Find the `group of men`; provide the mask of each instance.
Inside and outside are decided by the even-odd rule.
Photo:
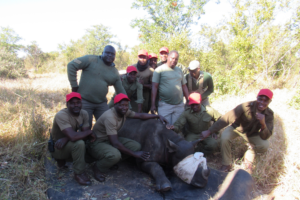
[[[119,161],[129,156],[135,157],[146,161],[149,157],[149,152],[140,151],[141,145],[134,140],[118,137],[117,133],[123,125],[127,117],[143,119],[149,119],[158,118],[164,123],[168,129],[172,129],[177,133],[182,134],[186,140],[191,141],[203,138],[202,144],[196,149],[205,153],[211,153],[221,149],[222,161],[221,171],[229,171],[232,163],[230,141],[240,135],[253,146],[245,154],[244,163],[251,173],[255,153],[265,152],[269,144],[267,139],[272,135],[274,117],[272,111],[268,106],[271,101],[273,94],[269,89],[261,89],[257,96],[257,100],[241,104],[231,111],[222,116],[218,111],[210,107],[209,96],[214,90],[213,80],[210,74],[201,70],[199,61],[191,61],[188,67],[188,73],[184,74],[181,68],[177,67],[179,53],[174,50],[169,52],[168,47],[162,47],[159,51],[161,62],[157,62],[158,56],[154,53],[149,53],[145,50],[139,50],[137,63],[127,67],[126,74],[120,75],[114,64],[116,52],[113,46],[108,45],[104,49],[101,56],[93,55],[88,55],[75,59],[68,64],[68,77],[73,91],[66,96],[67,108],[60,111],[55,116],[51,133],[55,143],[55,151],[51,154],[56,160],[59,168],[64,168],[67,160],[72,160],[75,180],[82,185],[88,185],[92,183],[85,173],[85,158],[86,152],[93,157],[96,161],[92,168],[96,181],[105,181],[105,172],[116,167]],[[114,86],[115,93],[108,105],[106,97],[108,90],[108,86]],[[227,126],[218,140],[215,133]],[[82,70],[79,86],[77,80],[77,70]],[[93,115],[97,122],[92,126]],[[184,105],[183,95],[187,103]],[[212,126],[211,121],[215,122]]]

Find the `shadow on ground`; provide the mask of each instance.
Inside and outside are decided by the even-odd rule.
[[[118,199],[123,200],[135,200],[139,199],[146,200],[168,200],[175,199],[186,200],[190,199],[201,200],[206,200],[211,198],[216,199],[244,199],[242,200],[252,199],[251,194],[254,187],[254,183],[251,177],[246,171],[242,170],[236,171],[229,176],[225,173],[212,169],[209,178],[207,186],[204,188],[196,188],[183,182],[174,174],[170,172],[169,178],[173,187],[171,191],[163,193],[160,193],[155,190],[155,184],[150,176],[138,170],[135,164],[130,160],[119,163],[119,170],[111,170],[108,174],[107,180],[103,183],[101,183],[92,178],[92,186],[81,186],[74,180],[71,163],[68,163],[68,169],[58,171],[54,161],[49,154],[45,157],[46,174],[48,185],[47,194],[49,199],[53,200],[70,199],[68,200],[79,199],[87,199],[96,200],[101,199],[114,200]],[[217,194],[220,186],[224,181],[222,188],[226,188]],[[92,171],[88,168],[88,174],[92,177]]]

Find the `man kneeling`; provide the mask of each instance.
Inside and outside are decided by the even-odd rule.
[[[257,96],[257,100],[244,103],[239,105],[234,109],[230,111],[223,116],[206,131],[202,132],[203,137],[208,137],[212,133],[218,131],[227,126],[229,126],[222,132],[220,140],[221,144],[222,165],[220,169],[222,171],[229,171],[231,168],[231,161],[232,163],[230,141],[231,140],[239,136],[240,136],[251,145],[251,148],[246,151],[244,158],[244,164],[247,170],[251,175],[252,171],[252,164],[255,158],[255,153],[262,153],[266,152],[269,146],[269,142],[267,139],[272,135],[274,119],[274,114],[272,110],[268,106],[272,100],[273,94],[269,89],[261,89]]]
[[[76,92],[72,92],[66,96],[67,107],[59,111],[55,116],[51,133],[55,142],[55,151],[51,152],[52,156],[56,159],[58,167],[61,168],[65,167],[66,160],[73,160],[73,167],[75,180],[82,185],[90,185],[91,181],[85,173],[85,168],[86,164],[85,159],[85,152],[86,148],[83,139],[91,138],[91,143],[96,139],[89,127],[89,117],[87,111],[81,109],[82,106],[81,101],[81,95]]]
[[[165,118],[159,115],[150,114],[142,113],[136,113],[128,109],[130,99],[124,94],[120,93],[114,97],[114,107],[104,113],[97,121],[93,128],[93,133],[96,133],[97,140],[89,145],[88,149],[88,153],[97,160],[95,164],[92,169],[94,173],[95,179],[101,182],[105,181],[105,177],[104,173],[106,172],[123,158],[123,159],[129,156],[142,159],[142,160],[146,161],[150,156],[149,152],[139,151],[141,149],[141,145],[137,142],[133,140],[125,138],[119,137],[118,138],[117,131],[121,129],[124,123],[125,123],[126,117],[140,119],[151,119],[158,118],[164,123],[168,123]],[[128,155],[126,156],[124,155],[121,156],[121,153]]]

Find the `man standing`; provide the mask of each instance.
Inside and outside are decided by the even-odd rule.
[[[150,109],[151,87],[151,81],[153,73],[154,70],[149,66],[148,57],[148,52],[145,50],[140,50],[138,53],[138,60],[137,64],[132,65],[137,68],[137,76],[139,80],[139,81],[143,86],[143,97],[144,99],[142,111],[145,113],[148,113]]]
[[[56,159],[58,167],[61,168],[65,167],[66,160],[73,160],[73,168],[75,180],[82,185],[90,185],[91,183],[90,179],[85,173],[85,153],[86,149],[83,139],[90,137],[92,142],[96,139],[91,130],[88,121],[88,113],[80,108],[82,107],[81,100],[81,94],[74,92],[66,95],[67,108],[61,110],[55,115],[51,132],[53,139],[55,143],[55,151],[51,152],[52,156]]]
[[[180,116],[173,125],[167,125],[167,129],[173,129],[175,132],[180,133],[183,127],[187,124],[185,132],[185,139],[188,141],[193,141],[198,139],[202,137],[201,132],[208,129],[210,126],[210,121],[217,121],[221,116],[221,114],[210,106],[204,106],[201,102],[201,95],[198,93],[193,93],[189,95],[189,103],[190,107],[187,108]],[[196,151],[200,151],[204,153],[213,153],[217,150],[218,144],[217,140],[211,134],[209,137],[205,138],[205,140],[201,142],[203,144],[203,148],[197,148]]]
[[[212,93],[214,92],[214,87],[212,77],[209,73],[201,71],[200,70],[200,62],[195,60],[190,62],[188,69],[190,73],[185,75],[185,78],[187,82],[187,86],[189,93],[196,92],[200,93],[202,98],[202,104],[205,105],[210,105],[208,96]]]
[[[166,63],[167,62],[167,58],[169,53],[169,51],[167,47],[162,47],[159,51],[160,55],[160,59],[161,61],[157,64],[157,68],[158,67]]]
[[[159,94],[158,113],[163,116],[168,120],[170,124],[174,123],[182,113],[184,111],[183,94],[188,102],[188,90],[186,86],[186,81],[182,72],[180,68],[176,67],[178,61],[179,55],[177,51],[171,51],[167,59],[167,63],[158,67],[154,72],[152,82],[151,110],[153,114],[157,109],[155,105],[155,101],[157,94],[157,90],[159,90]]]
[[[274,114],[272,110],[268,106],[272,100],[273,94],[269,89],[261,89],[257,96],[257,100],[244,103],[239,105],[234,109],[230,111],[223,116],[206,131],[202,131],[202,136],[205,138],[209,136],[210,134],[220,130],[225,127],[228,126],[222,133],[220,139],[221,145],[222,165],[220,169],[222,171],[229,171],[231,168],[232,159],[231,158],[231,153],[230,140],[231,140],[239,136],[243,137],[244,140],[251,144],[251,148],[246,151],[244,158],[244,164],[248,172],[252,174],[252,164],[255,158],[255,153],[261,153],[266,152],[269,146],[269,142],[267,139],[272,135],[274,120]]]
[[[117,131],[121,129],[126,120],[126,117],[141,119],[150,119],[159,118],[163,123],[168,122],[161,116],[143,113],[136,113],[128,109],[130,99],[124,94],[120,93],[114,97],[114,107],[104,113],[97,121],[92,131],[97,135],[97,140],[89,145],[88,152],[97,160],[96,162],[92,169],[93,169],[96,179],[101,182],[105,180],[105,176],[103,173],[107,172],[110,168],[120,161],[122,157],[125,158],[125,155],[130,156],[141,159],[145,161],[150,157],[149,152],[138,151],[141,149],[141,145],[137,142],[133,140],[125,138],[119,137],[118,138]]]
[[[121,78],[122,84],[131,102],[131,104],[130,102],[132,108],[131,110],[135,112],[141,113],[142,112],[143,98],[143,87],[137,80],[137,69],[133,66],[128,66],[126,70],[127,74],[121,75]],[[110,108],[114,106],[114,99],[116,95],[116,92],[113,97],[111,99],[108,105],[109,105],[109,109]]]
[[[106,96],[108,91],[108,86],[113,85],[117,94],[120,93],[126,93],[122,85],[119,75],[118,71],[115,67],[114,63],[116,52],[113,46],[107,45],[104,49],[101,56],[92,55],[88,55],[75,59],[69,63],[67,67],[68,72],[68,76],[73,92],[79,92],[82,97],[82,105],[83,109],[87,111],[89,115],[89,120],[90,128],[92,125],[93,114],[97,120],[108,108]],[[82,70],[79,87],[77,81],[77,70]]]
[[[149,59],[149,63],[150,67],[151,67],[155,70],[157,67],[157,55],[154,53],[150,53],[148,57]]]

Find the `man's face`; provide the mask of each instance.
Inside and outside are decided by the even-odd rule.
[[[140,65],[146,65],[148,60],[148,57],[145,55],[139,55],[138,57],[138,61]]]
[[[136,81],[137,73],[138,72],[133,71],[129,73],[127,73],[127,79],[129,83],[132,83]]]
[[[149,63],[150,66],[155,69],[157,66],[157,58],[150,58]]]
[[[163,62],[167,61],[168,53],[165,51],[161,51],[160,54],[160,58],[162,62]]]
[[[102,54],[102,58],[105,63],[110,64],[114,62],[115,58],[116,52],[114,48],[109,46],[106,46],[104,49],[103,53]]]
[[[173,68],[177,65],[179,56],[178,55],[178,54],[174,52],[175,53],[169,54],[169,55],[167,59],[167,62],[170,67]]]
[[[271,101],[267,96],[261,95],[262,96],[258,96],[257,99],[257,110],[262,111],[263,111],[267,108]]]
[[[201,110],[201,104],[191,104],[191,108],[193,111],[194,112],[200,112]]]
[[[124,116],[128,110],[129,108],[129,101],[124,99],[125,100],[122,100],[114,106],[117,113],[118,113],[122,116]]]
[[[200,73],[200,68],[198,68],[194,70],[189,70],[189,72],[192,77],[197,79],[199,77]]]
[[[82,106],[81,100],[78,98],[73,98],[67,102],[67,105],[68,111],[72,114],[78,115],[80,113]]]

